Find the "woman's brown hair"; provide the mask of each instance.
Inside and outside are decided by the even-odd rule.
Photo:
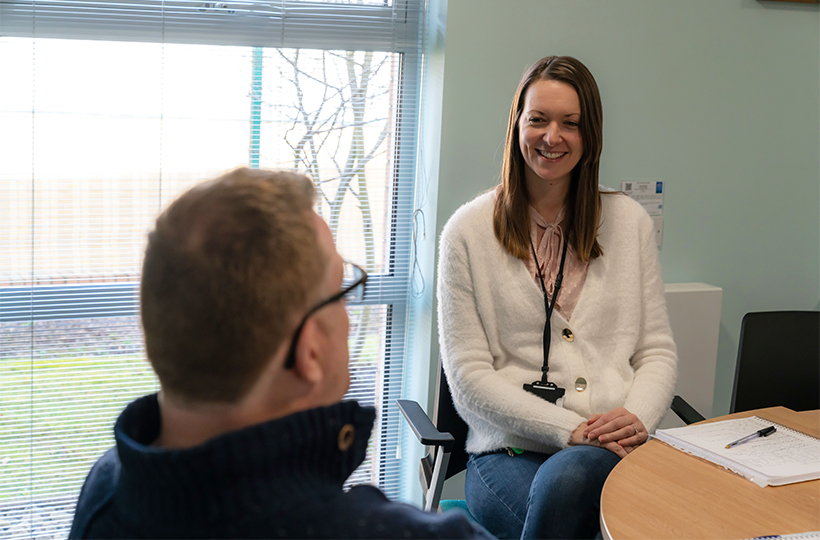
[[[604,253],[596,238],[601,214],[601,202],[598,184],[598,174],[602,143],[602,106],[597,85],[590,71],[577,59],[566,56],[549,56],[538,61],[527,70],[519,84],[511,106],[502,169],[502,183],[494,209],[494,229],[496,237],[508,253],[522,260],[528,260],[530,256],[530,232],[529,197],[525,181],[525,164],[519,143],[519,121],[527,92],[532,83],[538,80],[553,80],[569,84],[578,94],[581,109],[580,128],[583,146],[583,156],[571,173],[571,183],[567,194],[566,217],[566,232],[568,240],[578,257],[585,262],[598,257]]]

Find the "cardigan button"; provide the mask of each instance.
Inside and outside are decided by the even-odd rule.
[[[568,328],[564,328],[562,331],[562,337],[568,342],[573,342],[574,340],[574,335],[572,331]]]
[[[576,391],[581,392],[583,392],[587,387],[587,383],[586,379],[582,377],[578,377],[575,382],[575,387]]]
[[[343,452],[347,451],[352,445],[354,441],[355,429],[352,424],[345,424],[340,430],[338,437],[338,448]]]

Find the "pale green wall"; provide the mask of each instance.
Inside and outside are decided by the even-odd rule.
[[[753,0],[448,0],[440,169],[436,226],[438,232],[457,207],[497,181],[510,99],[525,68],[543,55],[556,54],[574,55],[588,66],[598,81],[604,105],[604,146],[601,171],[601,182],[614,188],[627,179],[663,180],[666,184],[662,262],[665,282],[704,282],[724,288],[714,414],[728,412],[741,318],[746,311],[820,308],[820,12],[817,6]],[[434,339],[431,356],[438,354]]]

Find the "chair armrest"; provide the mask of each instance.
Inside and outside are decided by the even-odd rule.
[[[682,397],[675,395],[671,405],[671,410],[676,413],[677,416],[688,425],[697,422],[705,420],[705,417],[685,401]]]
[[[454,444],[454,439],[451,434],[439,432],[417,402],[410,400],[396,400],[396,403],[418,440],[425,446],[441,446],[446,453],[451,452]]]

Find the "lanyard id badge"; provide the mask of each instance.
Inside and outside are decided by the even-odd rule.
[[[559,387],[555,384],[548,381],[548,363],[551,339],[551,317],[562,285],[564,265],[566,256],[568,243],[565,239],[558,273],[555,280],[553,298],[550,304],[545,285],[544,280],[533,244],[530,243],[544,299],[546,317],[543,334],[543,363],[541,369],[542,374],[541,379],[529,384],[524,384],[522,389],[550,402],[562,407],[565,389]]]

